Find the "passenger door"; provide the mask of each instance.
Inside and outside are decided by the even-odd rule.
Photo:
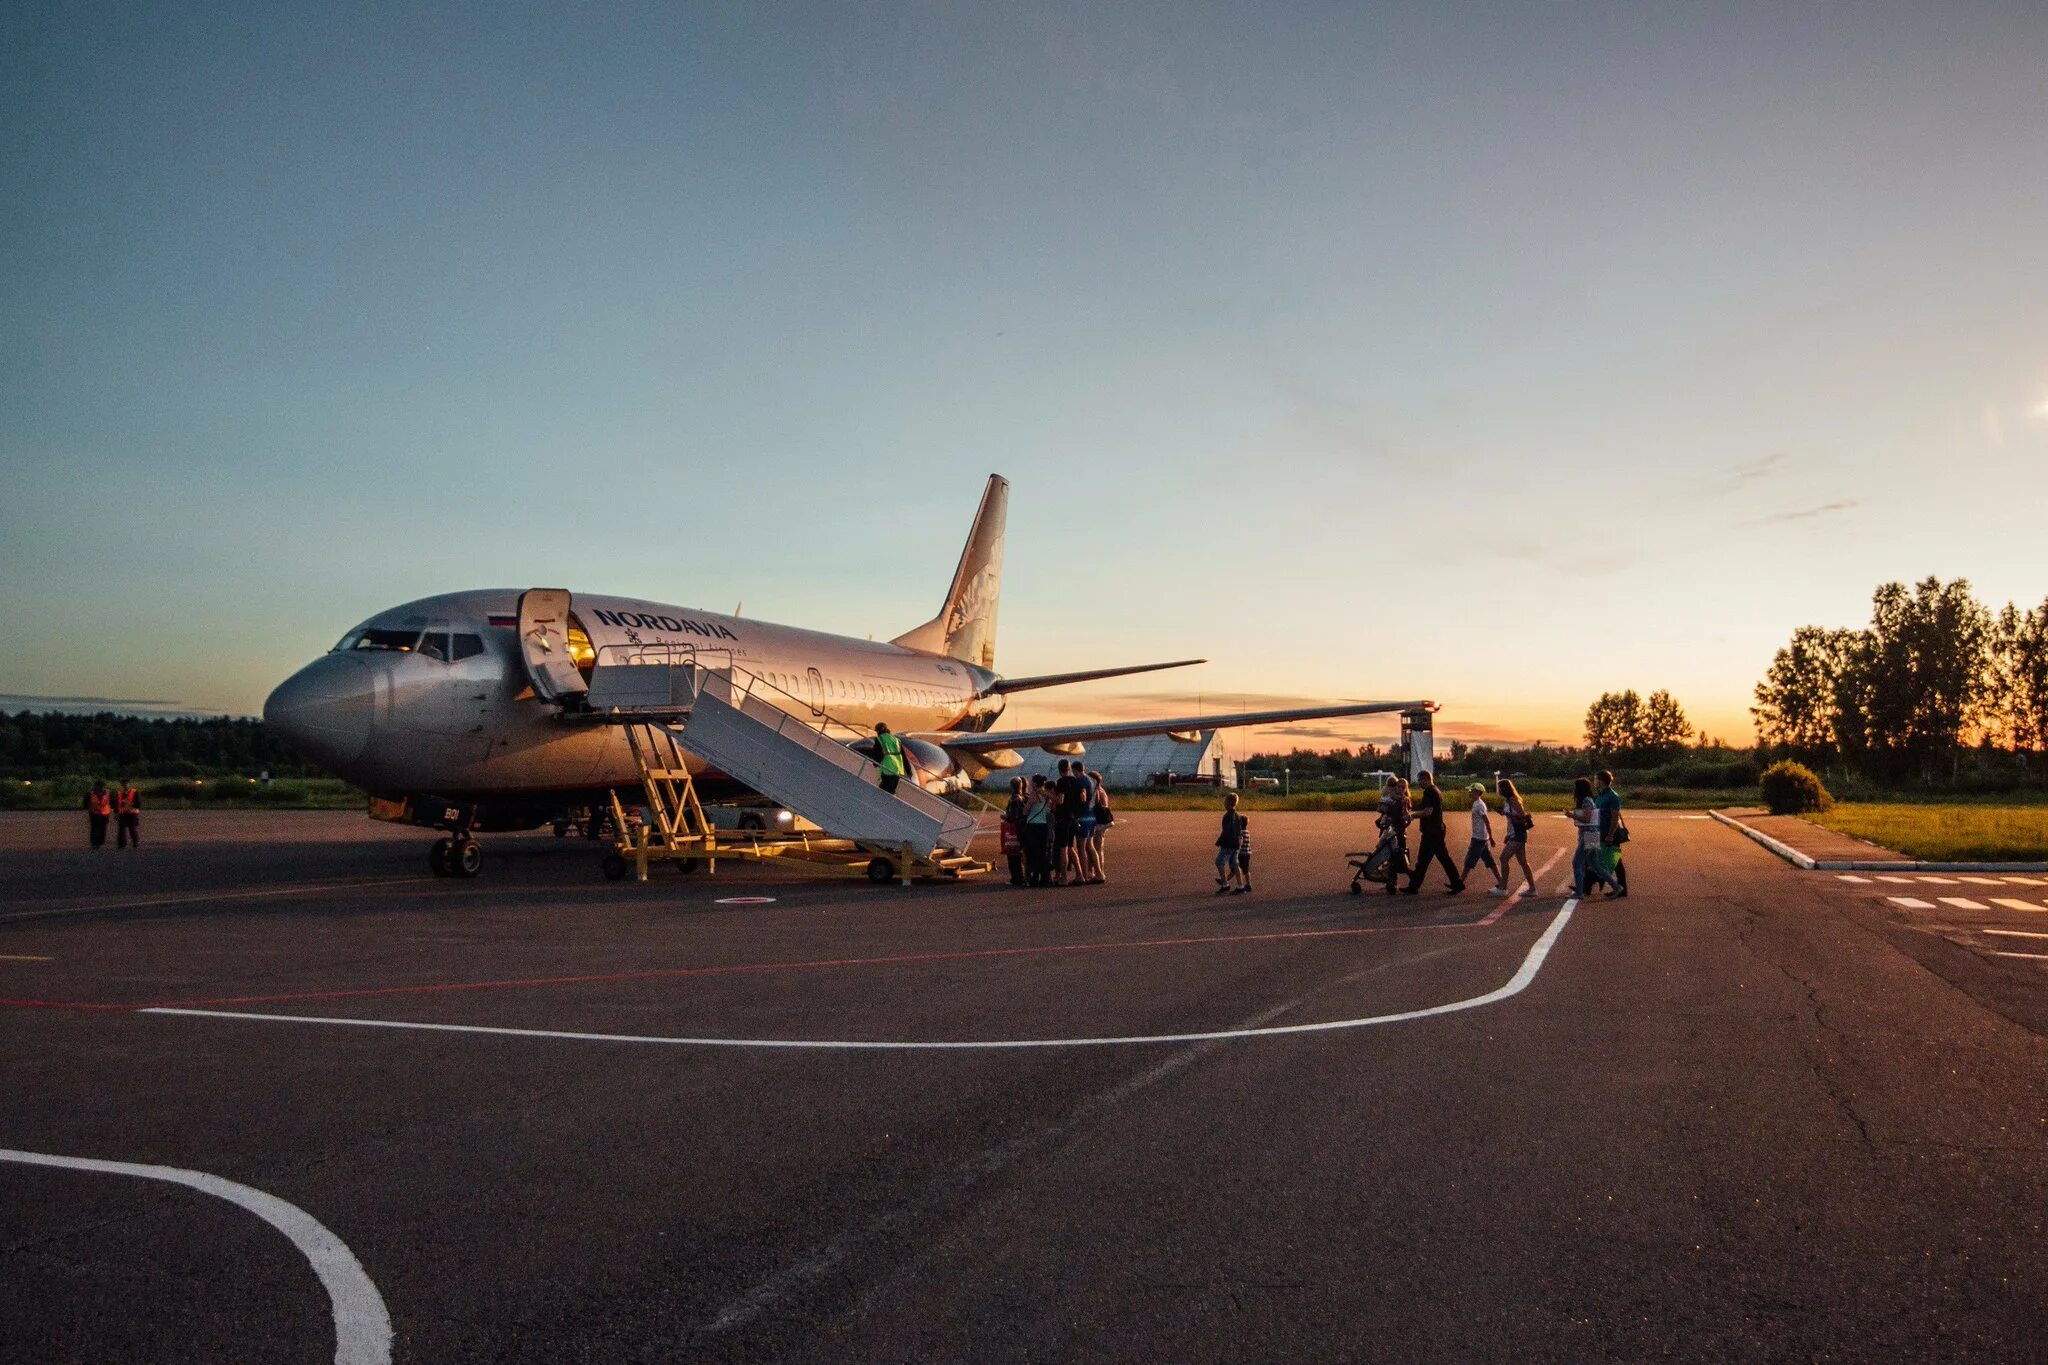
[[[809,705],[816,716],[824,717],[824,692],[822,676],[819,668],[811,667],[806,670],[806,681]]]
[[[571,597],[569,590],[537,588],[524,592],[519,600],[518,627],[521,656],[535,693],[544,700],[559,703],[581,697],[588,687],[570,652],[567,634]]]

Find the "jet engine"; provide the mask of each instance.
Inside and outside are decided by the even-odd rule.
[[[938,795],[971,790],[975,777],[941,746],[914,737],[899,737],[906,759],[919,786]],[[879,749],[873,739],[856,742],[849,747],[871,761],[879,761]]]

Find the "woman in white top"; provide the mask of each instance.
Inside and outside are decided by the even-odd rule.
[[[1599,855],[1601,844],[1601,822],[1598,808],[1594,801],[1591,781],[1583,777],[1575,780],[1571,817],[1577,827],[1577,841],[1573,858],[1574,894],[1583,897],[1589,894],[1592,882],[1597,881],[1612,891],[1615,887],[1613,881],[1599,869]]]

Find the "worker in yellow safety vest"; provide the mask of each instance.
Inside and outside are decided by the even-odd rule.
[[[879,785],[883,791],[894,793],[900,780],[908,771],[901,742],[889,729],[886,723],[878,723],[876,727],[876,738],[880,776]]]

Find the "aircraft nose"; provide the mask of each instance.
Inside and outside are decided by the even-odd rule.
[[[330,654],[312,662],[284,681],[269,695],[264,707],[265,724],[308,756],[337,767],[360,757],[369,744],[375,711],[376,673],[366,662],[346,654]]]

